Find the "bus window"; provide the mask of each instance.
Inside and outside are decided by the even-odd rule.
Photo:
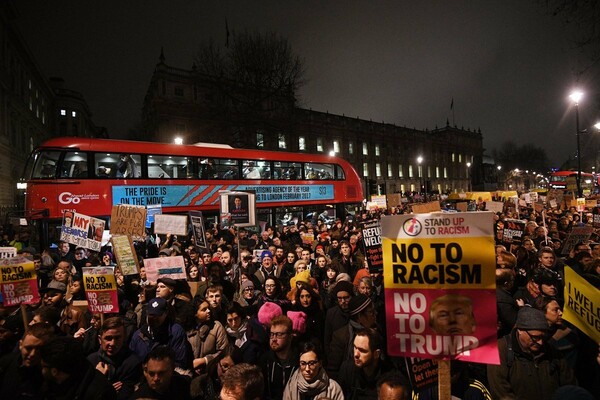
[[[162,178],[183,179],[187,179],[188,177],[192,177],[192,172],[189,167],[188,162],[189,161],[187,157],[175,156],[165,156],[153,155],[148,157],[148,178]]]
[[[266,180],[270,176],[270,172],[269,163],[265,161],[249,160],[243,160],[243,179],[263,179],[263,175]]]
[[[61,165],[59,169],[60,173],[59,177],[64,178],[88,178],[87,158],[87,154],[79,151],[71,151],[65,153],[65,156]]]
[[[138,155],[132,155],[123,153],[119,155],[119,160],[117,165],[116,176],[118,178],[137,178],[141,177],[140,169],[141,161],[141,157]]]
[[[238,160],[228,159],[215,159],[215,166],[216,174],[217,178],[224,179],[239,179],[239,167]]]
[[[102,178],[106,178],[115,177],[119,161],[119,153],[95,153],[94,165],[97,177]]]
[[[300,179],[302,175],[301,170],[300,163],[278,162],[274,162],[274,174],[273,178],[278,179],[295,180]]]
[[[54,178],[56,173],[56,166],[60,156],[60,151],[45,151],[37,154],[34,169],[33,168],[32,178],[36,179],[39,178]]]
[[[211,158],[203,158],[205,159],[200,158],[198,161],[198,166],[199,170],[198,177],[201,179],[215,179],[218,177],[216,168],[215,167],[215,161]]]
[[[334,165],[330,164],[306,163],[305,168],[306,179],[315,180],[330,180],[334,179]]]
[[[345,176],[344,171],[342,167],[338,165],[335,166],[336,174],[335,178],[339,180],[344,180],[345,178]]]

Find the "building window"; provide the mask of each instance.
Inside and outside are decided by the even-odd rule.
[[[60,111],[60,115],[62,116],[66,116],[66,111],[65,109],[61,109]]]
[[[36,117],[39,118],[39,107],[40,106],[36,105]]]
[[[418,177],[421,178],[423,177],[423,174],[422,165],[418,165]]]
[[[413,178],[414,177],[413,174],[413,169],[412,165],[409,165],[408,168],[408,174],[409,178]]]
[[[388,170],[388,178],[392,178],[393,176],[393,169],[392,164],[388,164],[387,168]]]
[[[29,107],[30,111],[33,111],[33,100],[30,96],[29,103]]]
[[[354,147],[353,142],[349,142],[348,145],[348,152],[350,155],[354,154]]]
[[[460,154],[458,154],[458,162],[461,163],[462,161],[462,155]]]
[[[362,151],[363,155],[368,155],[368,145],[367,143],[363,143],[362,146]]]
[[[44,125],[46,121],[45,118],[45,112],[42,112],[42,122]]]
[[[279,133],[278,136],[278,145],[280,149],[286,149],[287,147],[285,134]]]
[[[431,167],[429,166],[427,166],[427,177],[430,178],[431,178]]]
[[[379,145],[375,145],[375,156],[380,156],[380,147]]]
[[[175,96],[183,97],[184,95],[184,91],[183,87],[180,87],[178,86],[174,88],[174,92]]]
[[[316,146],[317,152],[323,152],[323,139],[321,138],[317,138],[317,142]]]
[[[436,166],[436,178],[440,178],[440,172],[439,167]]]
[[[77,112],[76,111],[72,111],[72,117],[75,118],[76,118],[77,114]]]
[[[256,135],[256,147],[259,148],[264,148],[264,133],[262,132],[257,132]]]
[[[398,166],[398,175],[401,179],[403,176],[403,167],[400,163]]]
[[[452,153],[451,160],[452,158],[452,162],[455,162],[455,153]]]
[[[447,172],[447,168],[445,166],[443,169],[444,174],[444,178],[448,178]]]
[[[300,151],[305,151],[306,149],[306,142],[305,137],[301,136],[299,136],[298,141],[298,147]]]
[[[368,163],[364,162],[366,163],[363,163],[363,175],[364,177],[368,177],[369,176],[368,171]]]
[[[339,153],[340,153],[340,149],[339,142],[338,140],[334,140],[333,143],[333,150],[336,154]]]
[[[376,177],[381,177],[381,163],[376,163],[375,168],[376,166]]]
[[[28,87],[31,91],[32,87],[32,82],[30,78],[28,81]]]

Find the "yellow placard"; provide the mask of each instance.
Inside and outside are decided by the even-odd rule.
[[[565,266],[565,284],[564,293],[565,303],[563,313],[563,318],[571,323],[596,342],[600,342],[600,291],[594,287],[569,267]]]

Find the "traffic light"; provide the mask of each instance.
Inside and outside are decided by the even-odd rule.
[[[377,195],[379,194],[378,187],[377,183],[375,179],[368,179],[368,189],[369,195]]]

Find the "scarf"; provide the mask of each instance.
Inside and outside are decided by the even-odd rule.
[[[289,380],[288,385],[292,388],[297,388],[296,390],[292,389],[288,400],[300,400],[302,396],[316,397],[318,395],[326,392],[329,385],[329,379],[324,368],[321,366],[316,378],[312,383],[308,383],[303,376],[300,369],[296,370]]]
[[[247,338],[245,334],[248,326],[246,321],[244,321],[238,329],[239,330],[233,330],[228,326],[226,327],[226,331],[229,337],[235,338],[235,343],[234,343],[236,347],[241,348],[243,345],[247,340]]]

